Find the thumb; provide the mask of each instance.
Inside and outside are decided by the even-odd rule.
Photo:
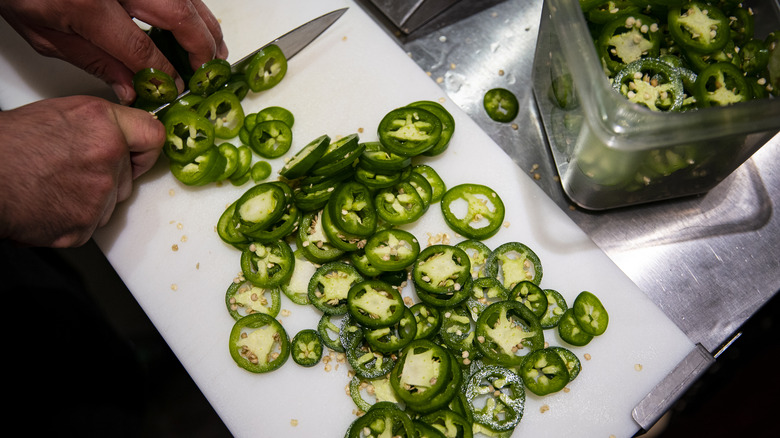
[[[118,126],[125,138],[130,154],[133,180],[137,178],[149,170],[156,163],[165,139],[165,129],[163,125],[155,116],[144,110],[118,105],[113,105],[114,111]]]

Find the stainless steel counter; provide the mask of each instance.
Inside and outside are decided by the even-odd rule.
[[[594,241],[700,348],[652,395],[635,413],[635,419],[644,427],[653,422],[739,332],[740,326],[780,290],[780,218],[773,214],[774,205],[780,201],[780,133],[734,173],[706,195],[602,212],[592,212],[575,207],[563,193],[538,115],[530,81],[543,0],[459,1],[420,28],[407,35],[383,17],[374,4],[363,2],[417,63],[467,113],[485,130]],[[521,103],[521,113],[514,125],[496,123],[489,119],[482,108],[482,98],[487,89],[501,87],[513,90]]]

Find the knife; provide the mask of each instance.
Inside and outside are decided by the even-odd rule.
[[[241,72],[254,55],[272,45],[276,45],[282,52],[287,60],[289,60],[307,46],[339,19],[349,9],[345,7],[328,13],[314,19],[292,30],[248,54],[231,65],[231,72],[236,73]],[[151,111],[152,115],[156,115],[180,99],[191,93],[188,89],[179,94],[172,102],[169,102]]]

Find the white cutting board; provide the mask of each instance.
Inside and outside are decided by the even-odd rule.
[[[692,343],[589,239],[477,125],[444,95],[442,91],[357,4],[345,0],[206,1],[221,22],[233,60],[312,18],[346,5],[351,8],[336,24],[289,63],[288,76],[274,89],[247,97],[243,104],[248,113],[279,104],[295,114],[293,152],[321,134],[336,137],[358,132],[363,141],[375,140],[377,123],[388,111],[419,99],[442,101],[456,119],[456,133],[446,154],[425,161],[436,169],[448,186],[469,182],[485,184],[495,189],[505,202],[507,226],[486,243],[492,248],[509,241],[521,241],[536,251],[544,266],[543,287],[559,290],[570,303],[582,289],[597,293],[610,313],[609,330],[583,348],[573,348],[582,362],[582,374],[569,385],[570,391],[541,398],[528,393],[525,415],[514,436],[572,437],[629,437],[638,430],[630,411],[693,347]],[[137,182],[133,197],[119,207],[109,225],[95,235],[98,245],[233,434],[242,437],[341,437],[354,417],[354,406],[345,391],[348,367],[345,363],[326,372],[323,364],[307,370],[290,361],[278,371],[265,375],[253,375],[236,366],[228,353],[227,340],[233,321],[224,306],[224,292],[240,268],[238,251],[222,243],[215,232],[216,221],[225,207],[251,186],[188,188],[176,182],[163,161]],[[0,107],[6,109],[46,97],[78,93],[110,95],[102,84],[62,62],[37,57],[4,23],[0,31],[0,72],[5,82],[0,90]],[[314,328],[320,315],[311,307],[294,305],[284,297],[289,316],[279,316],[291,337],[302,328]],[[448,232],[437,206],[433,206],[421,221],[408,228],[425,244],[428,234]],[[555,333],[547,330],[546,339],[552,344],[560,344]],[[271,163],[277,171],[283,162],[280,158]]]

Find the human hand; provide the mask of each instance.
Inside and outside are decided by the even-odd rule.
[[[165,136],[164,126],[146,111],[118,105],[95,97],[76,96],[36,102],[13,110],[0,112],[0,130],[4,138],[0,149],[0,238],[35,246],[67,247],[83,245],[97,228],[107,223],[117,204],[131,196],[133,180],[151,168],[158,158]]]
[[[131,18],[136,18],[150,25],[171,31],[179,43],[190,55],[190,63],[194,70],[215,57],[225,59],[228,53],[218,21],[201,0],[0,0],[0,15],[41,54],[65,60],[100,78],[112,87],[120,102],[127,105],[136,98],[131,82],[134,73],[150,66],[165,72],[176,78],[180,92],[185,85],[170,63],[146,34]]]

